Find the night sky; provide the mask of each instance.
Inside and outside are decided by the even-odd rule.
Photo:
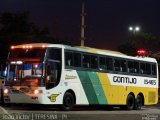
[[[86,27],[85,34],[86,38],[85,45],[92,47],[115,50],[119,44],[124,43],[131,34],[128,30],[129,25],[139,25],[142,32],[153,33],[151,34],[160,35],[160,0],[85,0],[85,10],[87,14],[85,20]],[[69,40],[73,45],[80,45],[80,24],[81,20],[80,16],[81,8],[81,0],[0,0],[0,13],[3,13],[5,11],[17,12],[22,11],[28,11],[30,14],[29,19],[37,25],[42,28],[44,27],[48,27],[52,34],[60,38]]]

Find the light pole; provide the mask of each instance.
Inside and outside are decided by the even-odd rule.
[[[129,29],[129,31],[132,31],[134,36],[136,33],[136,32],[140,31],[140,27],[139,26],[135,26],[135,27],[130,26]]]
[[[81,17],[81,39],[80,37],[81,42],[81,46],[84,46],[85,36],[85,14],[86,16],[85,9],[85,4],[84,0],[82,0],[82,4]]]

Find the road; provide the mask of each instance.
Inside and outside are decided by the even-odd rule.
[[[111,110],[101,109],[89,108],[76,108],[72,111],[67,111],[69,112],[63,111],[58,110],[60,109],[49,107],[44,107],[31,109],[31,107],[21,106],[16,106],[4,107],[0,106],[0,120],[160,120],[160,105],[158,106],[143,107],[142,110],[134,110],[130,111],[124,110],[120,110],[119,108],[115,108]]]

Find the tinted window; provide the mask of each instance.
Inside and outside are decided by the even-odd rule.
[[[134,65],[135,73],[139,73],[139,62],[134,62]]]
[[[133,73],[139,73],[139,63],[134,61],[128,61],[128,72]]]
[[[126,61],[124,60],[115,59],[114,62],[114,69],[115,71],[126,72]]]
[[[65,65],[68,66],[73,66],[73,53],[71,52],[65,52]]]
[[[156,75],[156,64],[152,64],[152,75]]]
[[[90,68],[90,55],[83,55],[83,67],[86,68]]]
[[[120,71],[120,60],[116,59],[114,61],[114,70],[116,71]]]
[[[151,65],[148,63],[140,63],[140,73],[142,74],[146,74],[150,75],[151,73]]]
[[[133,73],[135,73],[134,64],[134,62],[130,61],[128,61],[128,72]]]
[[[42,48],[37,48],[27,49],[23,49],[17,48],[10,51],[10,56],[8,57],[13,58],[38,58],[43,59],[44,58],[46,49]]]
[[[106,58],[106,66],[107,70],[113,70],[113,62],[112,58]]]
[[[146,74],[150,75],[151,73],[151,64],[150,63],[146,63]]]
[[[96,69],[98,68],[98,57],[96,56],[91,56],[91,68]]]
[[[49,48],[47,50],[47,58],[55,60],[61,61],[61,49]]]
[[[106,68],[106,58],[104,57],[99,57],[99,69],[101,70],[105,70]]]
[[[77,67],[81,67],[81,54],[79,53],[74,53],[74,57],[73,55],[74,59],[74,66]]]

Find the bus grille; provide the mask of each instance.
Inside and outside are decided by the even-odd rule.
[[[23,93],[29,93],[30,91],[30,89],[28,88],[20,88],[20,91]]]

